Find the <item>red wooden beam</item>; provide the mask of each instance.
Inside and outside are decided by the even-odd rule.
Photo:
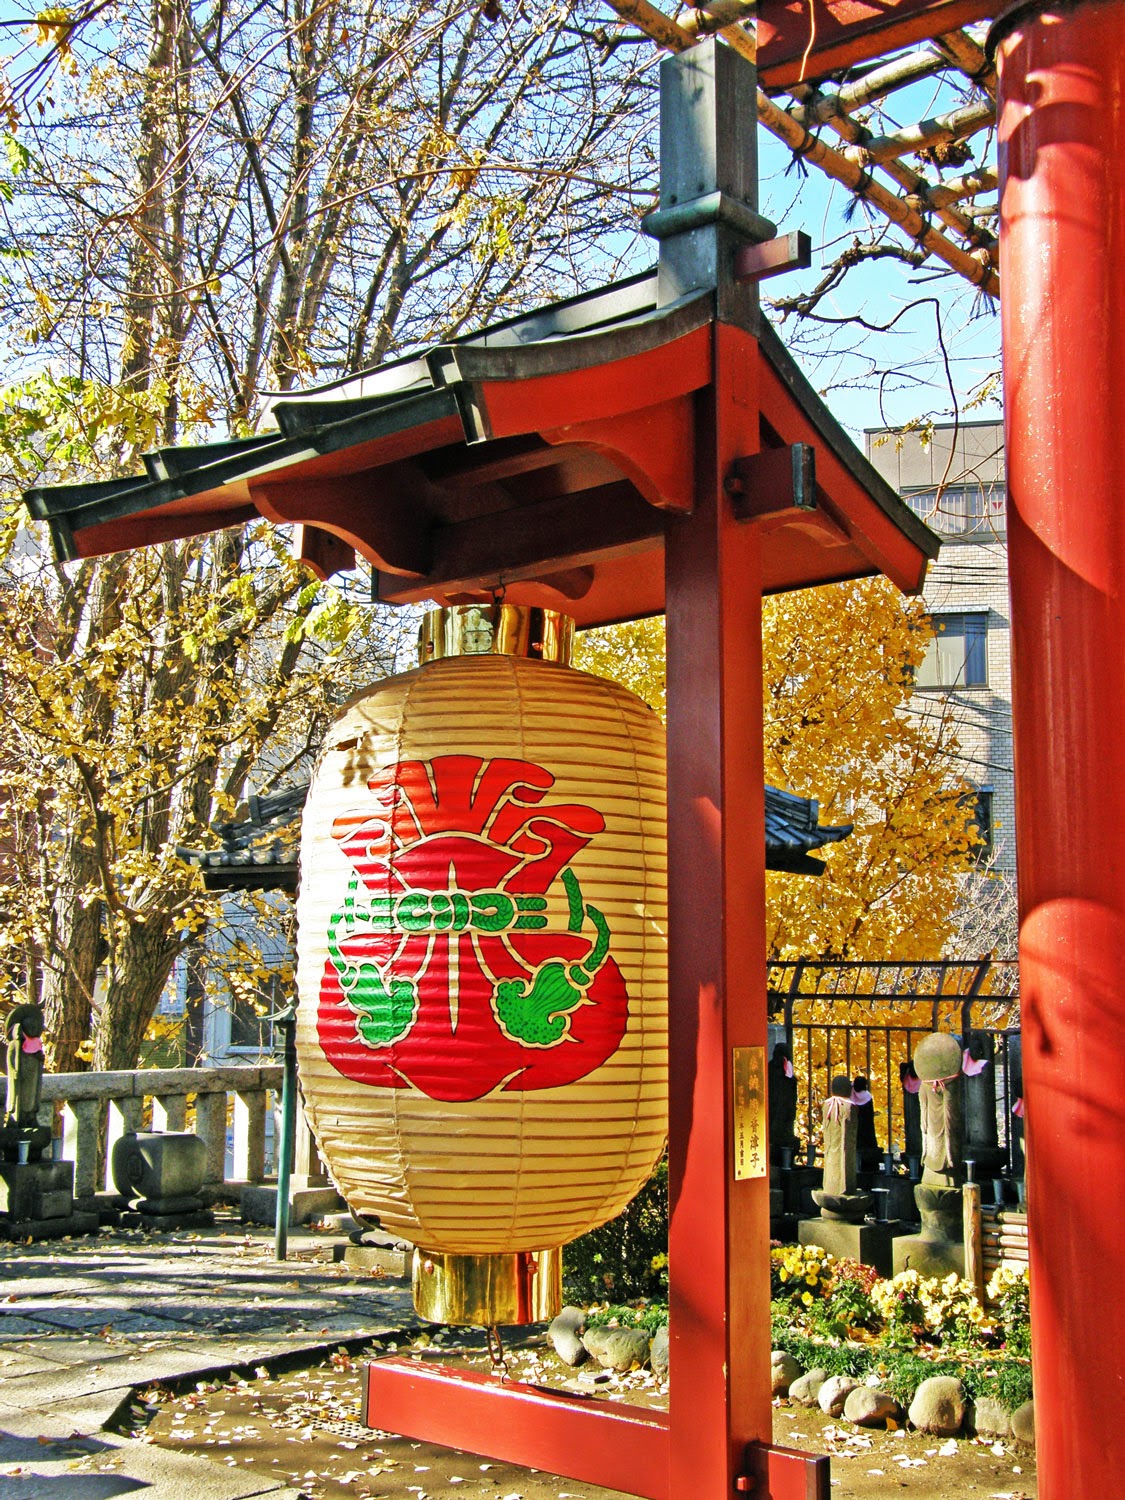
[[[609,1488],[652,1500],[672,1500],[669,1465],[670,1420],[666,1412],[612,1401],[606,1398],[552,1390],[480,1373],[388,1355],[368,1366],[364,1418],[370,1427]],[[752,1443],[744,1449],[735,1478],[734,1492],[765,1500],[829,1500],[829,1458],[767,1444]]]
[[[1125,419],[1122,349],[1125,338],[1125,214],[1125,3],[1096,1],[1071,8],[1014,8],[998,39],[1000,223],[1004,285],[1002,327],[1012,639],[1024,1086],[1027,1105],[1032,1327],[1039,1493],[1046,1500],[1122,1495],[1122,1461],[1112,1436],[1121,1420],[1125,1298],[1106,1294],[1100,1268],[1122,1264],[1116,1205],[1125,1201],[1125,1136],[1121,1120],[1125,1058],[1125,775],[1125,517],[1121,497],[1121,445]],[[1073,1403],[1074,1382],[1081,1381],[1085,1399]]]
[[[671,1490],[677,1500],[696,1494],[710,1500],[730,1495],[744,1468],[747,1444],[770,1441],[769,1213],[764,1078],[766,1032],[761,661],[761,535],[736,519],[723,483],[733,463],[758,447],[760,358],[756,340],[738,328],[716,326],[715,371],[697,447],[696,507],[690,516],[670,518],[666,539],[668,737],[669,955],[670,1406],[672,1415]],[[755,1100],[738,1085],[739,1060],[758,1064],[763,1083]],[[760,1152],[752,1172],[744,1170],[735,1149],[740,1137],[756,1132]]]
[[[388,1356],[368,1366],[365,1420],[370,1426],[418,1440],[429,1441],[656,1500],[670,1500],[668,1477],[668,1414],[584,1395],[555,1392],[492,1376]]]
[[[276,524],[292,523],[316,527],[337,537],[380,569],[414,578],[426,575],[431,564],[429,521],[416,490],[423,483],[416,474],[404,476],[399,473],[400,465],[394,465],[337,479],[304,479],[293,483],[270,479],[252,482],[251,494],[261,514]]]
[[[993,16],[999,8],[988,0],[760,0],[757,23],[759,76],[764,87],[776,89],[801,81],[809,81],[873,60],[899,49]]]

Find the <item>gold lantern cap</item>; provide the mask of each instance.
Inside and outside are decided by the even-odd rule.
[[[413,1256],[412,1287],[415,1311],[428,1321],[460,1326],[516,1325],[552,1320],[562,1309],[562,1259],[560,1247],[543,1251],[502,1254],[445,1254],[416,1249]]]
[[[499,655],[525,658],[565,665],[570,665],[575,627],[573,618],[558,611],[532,606],[511,605],[497,600],[490,603],[463,604],[432,609],[425,614],[419,632],[419,658],[422,665],[444,658],[471,655]]]

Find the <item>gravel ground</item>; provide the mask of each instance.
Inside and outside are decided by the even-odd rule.
[[[319,1367],[270,1376],[264,1368],[254,1380],[209,1384],[175,1400],[159,1388],[144,1392],[149,1404],[138,1403],[131,1416],[132,1429],[146,1441],[266,1472],[316,1500],[427,1500],[463,1495],[488,1500],[613,1500],[617,1492],[370,1430],[360,1423],[364,1356],[340,1351]],[[980,1500],[1036,1500],[1033,1457],[1003,1444],[972,1440],[942,1441],[913,1432],[860,1432],[812,1410],[775,1406],[774,1439],[779,1444],[832,1455],[833,1495],[841,1500],[874,1500],[894,1494],[914,1500],[945,1500],[962,1496]],[[648,1371],[594,1380],[592,1373],[567,1371],[537,1334],[508,1348],[509,1368],[513,1378],[595,1391],[605,1398],[663,1406],[668,1392]],[[392,1352],[479,1369],[489,1368],[481,1340],[448,1329],[396,1345],[394,1340],[374,1345],[372,1354]]]

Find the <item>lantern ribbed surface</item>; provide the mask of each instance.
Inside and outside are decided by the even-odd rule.
[[[471,1255],[541,1250],[561,1245],[618,1214],[646,1181],[663,1148],[667,1116],[666,812],[664,726],[646,705],[619,685],[552,663],[484,655],[439,660],[373,687],[347,706],[328,733],[305,807],[298,906],[298,1051],[306,1109],[334,1181],[354,1211],[376,1215],[386,1229],[432,1251]]]

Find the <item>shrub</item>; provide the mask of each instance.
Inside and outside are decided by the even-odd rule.
[[[565,1246],[563,1260],[566,1296],[577,1303],[602,1302],[608,1297],[620,1302],[634,1298],[667,1298],[668,1222],[667,1161],[663,1160],[647,1183],[619,1217]]]
[[[1030,1356],[1030,1320],[1028,1271],[1026,1267],[1000,1266],[990,1279],[986,1292],[987,1300],[996,1307],[1006,1349],[1010,1354],[1025,1357]]]
[[[797,1308],[811,1308],[817,1300],[827,1298],[831,1290],[833,1279],[834,1257],[819,1246],[786,1245],[770,1249],[771,1279],[771,1300],[787,1301]]]
[[[830,1296],[822,1307],[814,1310],[816,1321],[831,1336],[845,1338],[857,1329],[874,1330],[881,1321],[870,1294],[859,1280],[836,1276]]]
[[[913,1344],[920,1339],[949,1343],[956,1347],[975,1347],[983,1342],[989,1330],[972,1285],[952,1273],[943,1280],[924,1277],[909,1268],[888,1281],[878,1281],[872,1291],[873,1304],[884,1321],[886,1341],[895,1345]]]

